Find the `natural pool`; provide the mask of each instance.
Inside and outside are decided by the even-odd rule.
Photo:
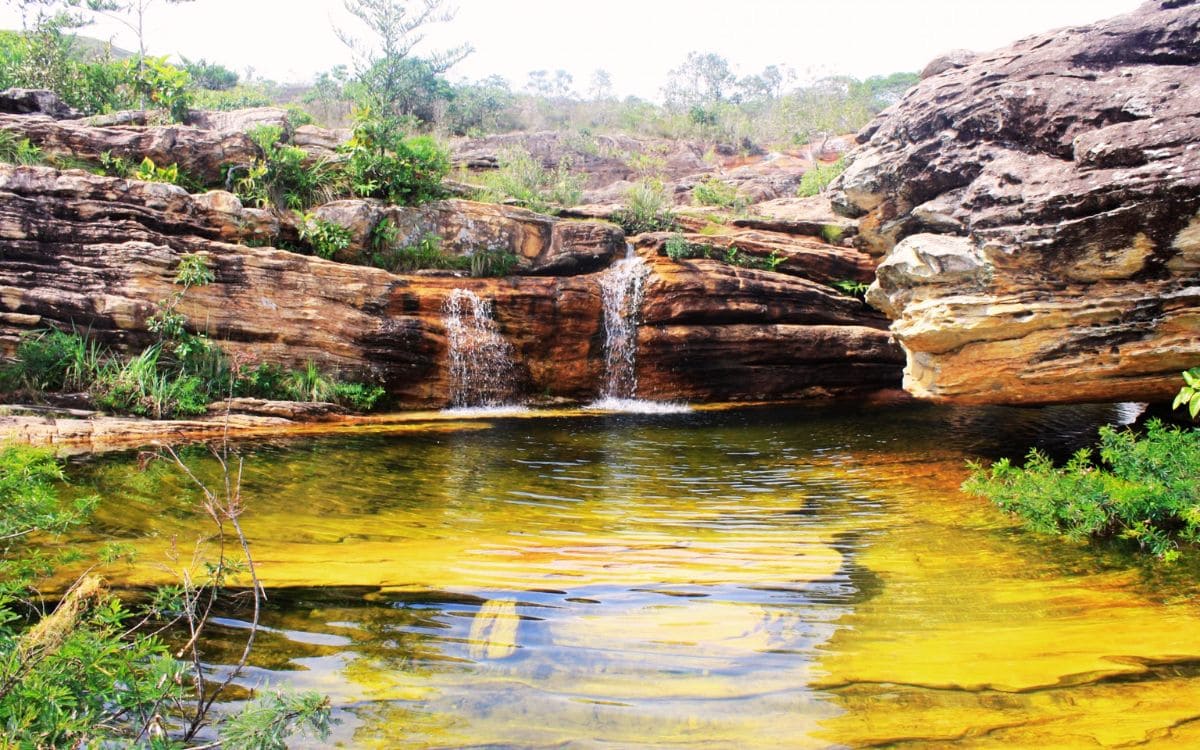
[[[1193,595],[1200,567],[1146,565],[1112,547],[1083,546],[1030,535],[984,501],[958,493],[966,459],[1022,454],[1035,443],[1062,453],[1088,441],[1098,425],[1129,417],[1120,407],[1027,410],[906,407],[847,409],[766,408],[651,415],[574,414],[442,423],[400,433],[244,444],[246,525],[270,598],[246,684],[283,681],[332,696],[340,723],[333,739],[349,747],[995,747],[1194,746],[1200,743],[1200,609]],[[138,563],[109,573],[118,585],[166,581],[172,541],[185,560],[203,523],[193,490],[164,463],[139,474],[133,453],[77,458],[70,471],[77,490],[107,497],[89,541],[120,538],[140,548]],[[243,613],[229,612],[216,633],[228,641],[209,655],[215,664],[232,661],[241,646]],[[216,467],[197,450],[187,460],[210,478]]]

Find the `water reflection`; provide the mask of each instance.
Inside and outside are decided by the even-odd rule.
[[[485,431],[325,440],[249,447],[246,466],[247,526],[271,597],[249,681],[282,681],[330,694],[343,721],[336,739],[354,747],[598,746],[783,747],[870,746],[912,737],[918,745],[1001,737],[1011,746],[1068,746],[1156,732],[1178,739],[1197,682],[1186,666],[1200,651],[1188,576],[1174,572],[1158,581],[1155,599],[1120,552],[1052,543],[1029,536],[991,508],[957,493],[966,456],[1020,455],[1037,442],[1070,450],[1120,413],[1110,408],[1062,410],[958,410],[912,407],[885,411],[779,410],[501,420]],[[73,472],[82,484],[125,502],[107,507],[92,536],[134,539],[147,560],[202,526],[188,489],[165,467],[137,475],[128,456],[82,461]],[[240,613],[230,609],[208,658],[216,665],[234,660]],[[1053,728],[1054,706],[1068,700],[1089,707],[1072,713],[1087,728],[1077,739]],[[1123,733],[1099,729],[1135,706],[1142,693],[1155,709]],[[146,562],[112,575],[138,584],[156,580],[156,567]],[[214,469],[199,456],[191,457],[204,473]]]

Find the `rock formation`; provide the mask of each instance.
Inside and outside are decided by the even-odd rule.
[[[979,56],[957,55],[927,69],[927,77],[858,135],[860,144],[838,186],[835,202],[845,214],[860,217],[859,245],[884,257],[868,299],[895,321],[892,328],[908,353],[904,386],[919,397],[963,403],[1040,403],[1166,399],[1179,387],[1179,372],[1200,362],[1200,59],[1200,4],[1178,0],[1157,0],[1132,13],[1087,27],[1064,29],[1024,39],[1007,48]]]
[[[451,200],[409,209],[356,200],[330,204],[314,212],[350,225],[360,251],[370,223],[385,215],[413,232],[434,231],[444,235],[443,251],[465,254],[478,247],[507,249],[521,259],[515,276],[488,279],[427,272],[404,275],[327,260],[269,246],[296,241],[294,216],[243,207],[235,196],[218,190],[195,196],[176,186],[95,175],[78,170],[0,166],[0,344],[10,352],[22,332],[52,325],[85,329],[107,345],[135,351],[154,340],[146,325],[158,302],[177,290],[172,281],[181,255],[201,252],[215,273],[215,283],[190,289],[178,310],[240,361],[299,365],[307,360],[385,385],[397,404],[441,406],[448,402],[450,386],[443,304],[455,289],[468,289],[492,301],[499,329],[514,348],[525,392],[586,402],[595,396],[605,360],[599,275],[625,240],[617,227],[605,223],[554,219],[506,207]],[[662,239],[648,238],[639,251],[651,260],[638,357],[645,397],[735,400],[857,394],[896,386],[901,358],[880,316],[824,284],[835,277],[867,278],[870,258],[858,251],[757,229],[737,229],[711,243],[742,243],[747,254],[781,253],[780,273],[729,267],[716,259],[674,262],[656,255]]]

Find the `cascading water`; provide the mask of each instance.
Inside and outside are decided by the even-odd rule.
[[[637,388],[636,365],[637,329],[643,296],[645,276],[648,270],[644,262],[633,250],[632,245],[628,245],[625,257],[615,262],[609,271],[601,277],[600,284],[602,295],[606,342],[605,380],[600,395],[602,399],[633,399]]]
[[[516,370],[513,359],[513,348],[502,336],[492,315],[491,303],[469,290],[455,289],[443,305],[444,323],[448,337],[451,385],[451,406],[455,408],[496,407],[514,404],[516,393]]]
[[[598,400],[588,408],[653,413],[669,413],[689,410],[685,404],[643,401],[636,399],[637,384],[636,363],[638,325],[644,293],[644,283],[649,270],[644,260],[635,253],[632,244],[627,244],[626,256],[615,263],[600,279],[606,337],[605,348],[605,376]]]

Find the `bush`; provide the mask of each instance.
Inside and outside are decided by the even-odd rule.
[[[498,170],[479,176],[486,188],[478,195],[479,200],[498,202],[509,199],[526,208],[541,213],[555,213],[559,208],[578,204],[582,197],[582,178],[570,173],[571,162],[564,157],[554,170],[548,170],[525,150],[518,147],[501,151]]]
[[[208,580],[184,577],[181,586],[160,590],[145,605],[126,605],[105,589],[98,575],[86,574],[69,587],[51,611],[39,590],[42,579],[54,572],[55,564],[81,558],[69,551],[51,558],[29,541],[45,542],[83,524],[97,505],[97,498],[84,498],[69,504],[58,499],[57,488],[64,478],[62,468],[47,450],[9,446],[0,451],[0,747],[143,747],[166,748],[191,746],[199,728],[210,725],[226,747],[284,747],[284,738],[301,730],[320,740],[328,736],[330,714],[329,703],[316,694],[270,696],[249,704],[232,717],[206,717],[213,701],[227,700],[226,688],[244,669],[245,661],[231,669],[228,679],[200,681],[200,649],[185,650],[195,667],[176,659],[157,634],[177,623],[200,645],[209,617],[203,602],[215,599],[224,578],[238,563],[253,571],[249,556],[235,561],[222,552],[207,562]],[[243,508],[231,501],[232,489],[220,496],[205,489],[206,509],[217,524],[218,548],[246,546],[237,518]],[[234,528],[241,545],[228,545],[226,528]],[[114,556],[112,547],[100,553],[101,562]],[[226,488],[235,486],[226,472]]]
[[[1177,409],[1182,407],[1187,409],[1190,416],[1194,419],[1200,414],[1200,368],[1192,368],[1187,371],[1183,372],[1182,376],[1185,382],[1175,398],[1172,408]]]
[[[7,368],[9,382],[36,391],[81,391],[89,388],[101,371],[107,352],[95,342],[75,331],[69,332],[54,329],[24,333],[17,348],[15,362]]]
[[[442,181],[449,172],[450,164],[448,152],[429,136],[404,137],[395,123],[372,118],[368,113],[359,117],[350,140],[343,148],[347,155],[346,170],[353,192],[362,197],[380,198],[395,204],[414,205],[443,197]]]
[[[737,211],[743,210],[747,205],[745,199],[740,196],[736,187],[720,180],[716,176],[711,176],[704,181],[696,184],[692,190],[692,195],[695,202],[700,205],[731,209]]]
[[[964,491],[986,497],[1004,509],[1021,516],[1029,527],[1039,532],[1063,534],[1071,538],[1116,537],[1136,542],[1138,546],[1169,562],[1179,556],[1178,544],[1200,541],[1200,431],[1169,428],[1156,420],[1149,422],[1145,436],[1139,439],[1132,431],[1101,428],[1099,451],[1101,464],[1093,463],[1091,449],[1080,450],[1062,468],[1056,468],[1048,457],[1035,450],[1029,454],[1024,468],[1017,468],[1004,458],[987,469],[971,463],[972,475],[963,485]]]
[[[661,179],[651,177],[638,181],[626,194],[626,207],[614,214],[613,218],[629,236],[654,231],[670,231],[675,229],[676,225],[668,197]]]
[[[0,162],[19,166],[44,164],[46,160],[40,148],[32,144],[28,138],[23,138],[10,131],[0,130]]]
[[[299,235],[300,239],[308,244],[316,255],[327,260],[332,259],[349,248],[352,241],[352,234],[350,229],[334,222],[322,219],[311,214],[305,214],[300,225]]]
[[[830,183],[846,169],[845,159],[840,159],[830,164],[818,164],[803,174],[801,181],[797,189],[797,196],[802,197],[810,197],[823,193]]]
[[[271,206],[299,210],[330,200],[343,188],[343,179],[331,163],[323,159],[310,162],[307,152],[300,148],[280,143],[283,133],[282,127],[263,125],[249,130],[248,134],[263,154],[253,165],[230,168],[231,177],[240,169],[245,173],[234,181],[234,191],[242,201],[263,208]]]

